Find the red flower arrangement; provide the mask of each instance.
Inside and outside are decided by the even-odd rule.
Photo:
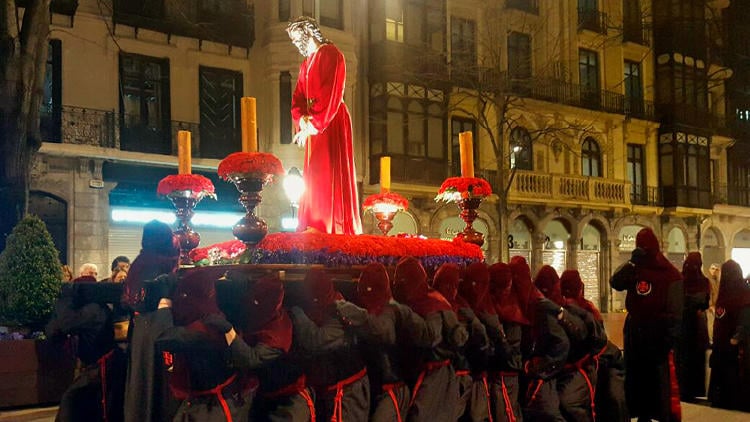
[[[236,152],[229,155],[221,161],[218,167],[218,175],[223,179],[229,181],[235,176],[240,175],[248,175],[256,178],[263,179],[265,183],[271,182],[274,176],[280,176],[284,174],[284,170],[281,161],[274,155],[270,153],[256,152]]]
[[[483,198],[492,194],[492,190],[490,185],[485,179],[474,177],[449,177],[442,184],[435,199],[436,201],[451,202],[457,202],[463,199],[476,198]]]
[[[367,196],[363,203],[363,210],[366,211],[378,208],[389,209],[393,211],[404,211],[408,209],[408,200],[399,194],[391,192],[383,192]]]
[[[202,175],[194,174],[175,174],[167,176],[160,180],[157,186],[157,195],[170,196],[176,195],[183,196],[177,192],[190,192],[190,195],[199,199],[207,196],[216,199],[215,188],[211,180]]]
[[[196,248],[190,251],[189,254],[190,259],[197,265],[205,265],[212,264],[223,261],[230,261],[240,256],[246,250],[246,246],[241,240],[232,240],[223,242],[200,248]]]

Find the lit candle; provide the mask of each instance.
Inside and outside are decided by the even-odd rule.
[[[389,192],[391,185],[391,172],[390,174],[391,156],[384,156],[380,158],[380,178],[381,192]]]
[[[258,152],[257,131],[256,108],[256,98],[252,97],[241,97],[241,111],[242,141],[242,152]]]
[[[191,174],[191,131],[186,131],[180,130],[178,133],[178,174]]]
[[[472,132],[468,131],[459,133],[460,160],[461,168],[461,177],[474,177],[473,148]]]

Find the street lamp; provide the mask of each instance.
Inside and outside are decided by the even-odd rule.
[[[291,213],[291,218],[286,217],[282,219],[282,228],[286,230],[292,230],[296,229],[298,224],[297,211],[300,199],[305,190],[305,184],[299,169],[295,167],[291,167],[283,181],[283,187],[287,197],[290,202],[292,214]]]

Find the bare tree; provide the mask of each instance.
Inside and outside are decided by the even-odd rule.
[[[26,212],[29,194],[30,170],[35,155],[41,146],[40,125],[40,110],[46,66],[50,20],[50,0],[27,0],[21,21],[19,21],[20,12],[14,0],[3,0],[0,11],[0,251],[5,247],[5,238]]]

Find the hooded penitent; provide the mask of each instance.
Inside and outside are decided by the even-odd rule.
[[[142,249],[131,265],[124,283],[123,302],[131,306],[136,305],[144,299],[143,284],[144,280],[151,280],[160,275],[172,273],[178,268],[179,260],[179,244],[168,224],[154,220],[144,225],[142,239]]]
[[[333,306],[337,300],[342,300],[343,296],[339,292],[335,290],[331,276],[323,270],[318,269],[314,269],[307,272],[304,281],[308,295],[304,309],[306,314],[318,325],[322,325],[326,318],[333,309]]]
[[[690,252],[684,261],[682,273],[684,282],[684,291],[686,295],[691,295],[703,293],[710,294],[711,288],[708,278],[702,273],[702,258],[700,252]]]
[[[473,310],[478,313],[491,314],[496,314],[495,308],[489,296],[489,284],[490,276],[488,268],[486,264],[477,262],[471,264],[466,267],[463,273],[464,277],[459,284],[459,293],[468,303]]]
[[[564,305],[565,302],[561,293],[560,279],[555,269],[548,265],[544,265],[539,270],[535,279],[534,284],[544,296],[560,306]]]
[[[626,298],[626,307],[633,318],[651,318],[664,312],[670,283],[682,281],[682,275],[661,253],[658,239],[650,228],[644,228],[639,231],[636,237],[636,246],[644,250],[645,254],[636,265],[636,284],[633,292],[628,294]]]
[[[366,309],[371,314],[380,315],[389,302],[392,298],[390,283],[387,271],[384,265],[379,263],[371,263],[364,268],[360,276],[357,286],[357,291],[358,303]]]
[[[561,292],[567,303],[572,303],[590,312],[597,321],[602,321],[601,314],[595,305],[584,297],[584,284],[578,271],[568,269],[570,270],[565,270],[560,278]]]
[[[468,308],[470,307],[464,299],[458,295],[458,291],[460,279],[460,269],[456,264],[448,263],[444,263],[437,270],[433,278],[432,287],[444,297],[451,305],[453,309],[457,314],[461,308]]]
[[[260,343],[286,352],[290,350],[292,339],[292,321],[282,307],[284,296],[284,285],[275,274],[260,278],[247,292],[244,299],[246,310],[249,316],[248,321],[243,331],[243,338],[248,344],[253,345]]]
[[[222,313],[219,308],[216,299],[216,293],[215,284],[217,280],[221,275],[223,271],[218,269],[204,268],[206,269],[196,269],[189,273],[180,280],[174,293],[172,311],[175,325],[180,326],[186,326],[209,315]]]
[[[409,306],[416,312],[423,317],[431,313],[443,310],[451,310],[453,306],[439,293],[429,288],[427,281],[427,275],[422,265],[416,258],[410,257],[404,257],[398,263],[395,270],[392,289],[394,298],[398,301]]]
[[[512,282],[512,273],[509,264],[499,262],[494,264],[489,267],[490,280],[489,291],[489,295],[502,322],[514,322],[520,324],[528,324],[529,322],[525,317],[519,305],[518,297]]]
[[[717,318],[719,318],[719,314],[724,312],[735,313],[742,307],[750,305],[750,288],[743,276],[741,267],[735,260],[729,260],[721,266],[721,276],[718,297],[716,303],[716,308]]]
[[[535,317],[534,314],[535,310],[534,306],[538,300],[544,297],[533,284],[531,278],[530,268],[524,257],[518,256],[514,256],[510,261],[509,265],[512,273],[513,278],[512,282],[517,294],[519,301],[519,305],[526,319],[533,322]]]

